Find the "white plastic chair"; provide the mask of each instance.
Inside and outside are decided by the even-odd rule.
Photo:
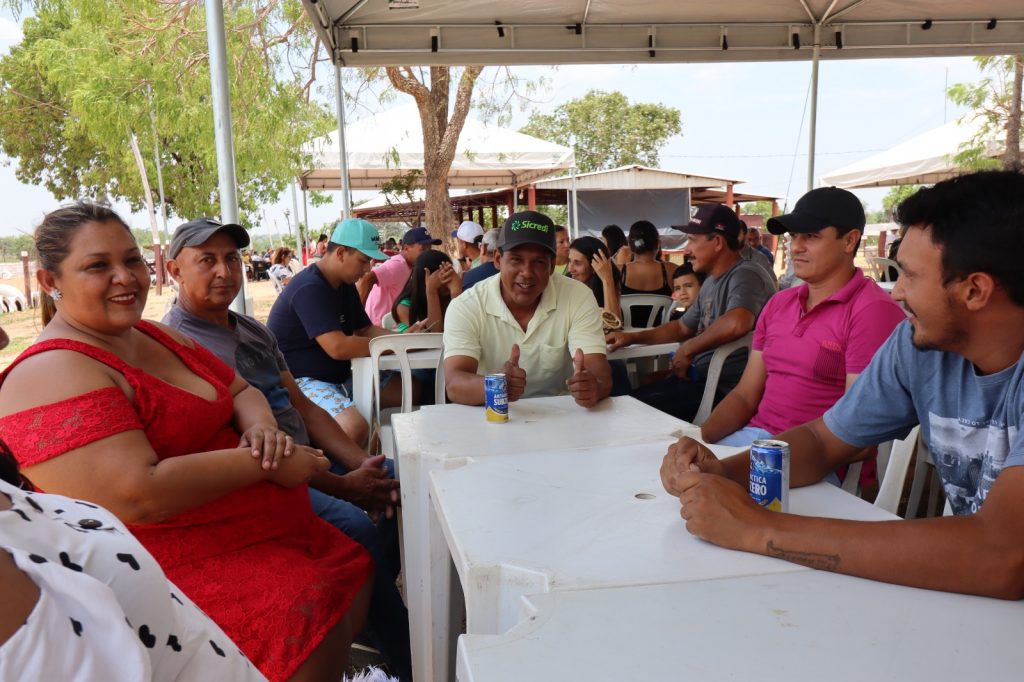
[[[939,495],[942,490],[941,480],[935,468],[931,453],[923,443],[919,448],[909,495],[906,515],[908,519],[916,518],[926,483],[928,484],[929,492],[925,516],[930,517],[934,516],[939,500]]]
[[[381,327],[387,330],[392,331],[396,329],[397,325],[393,315],[390,311],[382,317],[381,322]]]
[[[903,271],[896,261],[888,258],[878,257],[868,257],[867,260],[874,273],[874,279],[879,282],[885,282],[896,281],[890,278],[890,268],[892,268],[901,276]]]
[[[630,294],[619,297],[623,316],[623,326],[627,329],[638,327],[651,328],[667,320],[666,310],[670,310],[675,301],[669,296],[650,294]],[[633,321],[632,312],[635,306],[650,306],[651,310],[645,325],[635,325]]]
[[[878,446],[877,470],[881,482],[874,505],[896,515],[910,463],[916,448],[919,454],[924,450],[923,443],[919,443],[920,426],[915,426],[905,439],[891,441]]]
[[[701,403],[693,421],[694,425],[701,426],[711,414],[714,404],[714,400],[724,363],[727,358],[735,351],[742,348],[750,349],[753,337],[753,331],[743,337],[722,345],[715,349],[711,359]]]
[[[376,337],[370,340],[369,347],[371,366],[373,377],[373,422],[370,430],[380,430],[381,449],[388,454],[393,454],[393,447],[389,453],[385,445],[392,446],[390,428],[387,424],[392,410],[382,416],[380,401],[380,356],[386,353],[393,353],[397,356],[402,387],[401,413],[410,412],[414,409],[412,391],[412,369],[408,356],[409,352],[419,350],[441,349],[443,334],[439,333],[414,333],[410,334],[396,334]]]

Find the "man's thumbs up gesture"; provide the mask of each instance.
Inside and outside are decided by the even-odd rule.
[[[591,407],[597,404],[600,398],[598,381],[594,374],[587,370],[584,365],[584,353],[578,348],[575,353],[573,360],[574,368],[574,373],[566,382],[568,389],[578,405],[585,407]]]
[[[520,349],[518,345],[513,344],[509,360],[504,363],[502,367],[502,371],[506,377],[508,397],[509,403],[518,400],[523,394],[525,390],[527,377],[525,370],[519,367]]]

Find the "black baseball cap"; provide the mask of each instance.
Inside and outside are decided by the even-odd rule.
[[[168,258],[175,259],[183,248],[198,246],[204,243],[217,232],[224,231],[231,235],[239,249],[247,247],[250,243],[250,238],[245,228],[238,224],[230,223],[224,223],[212,218],[205,217],[190,221],[180,225],[176,228],[171,240]]]
[[[523,211],[512,214],[506,221],[502,230],[499,248],[506,251],[525,244],[534,244],[544,247],[554,255],[556,251],[555,246],[554,223],[547,215],[534,211]]]
[[[802,196],[796,203],[792,212],[771,218],[767,222],[766,228],[770,233],[778,235],[785,233],[815,233],[829,226],[847,230],[854,229],[863,230],[866,222],[863,206],[858,198],[849,191],[834,186],[813,189]]]
[[[409,230],[404,234],[401,240],[401,244],[423,244],[438,245],[442,244],[442,240],[433,238],[429,233],[425,227],[417,227]]]
[[[708,234],[719,232],[738,240],[741,230],[740,221],[734,210],[723,204],[701,204],[688,224],[679,226],[672,226],[676,229],[688,234]]]

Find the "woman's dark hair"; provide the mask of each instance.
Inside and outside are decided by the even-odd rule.
[[[72,236],[78,229],[91,222],[99,223],[112,221],[121,225],[131,235],[131,230],[122,218],[109,206],[87,201],[81,201],[61,207],[47,214],[34,231],[34,241],[38,256],[38,268],[57,274],[61,264],[68,255]],[[41,295],[41,312],[43,326],[47,325],[57,312],[51,296]]]
[[[986,171],[958,177],[920,190],[900,203],[897,209],[897,221],[903,225],[928,228],[932,242],[940,248],[943,280],[946,284],[975,272],[987,272],[1003,287],[1014,304],[1024,307],[1024,272],[1016,246],[1024,223],[1024,174],[1014,171]]]
[[[451,263],[451,258],[444,252],[432,249],[421,254],[416,260],[409,278],[393,304],[392,315],[397,323],[399,318],[397,312],[399,302],[405,299],[410,299],[409,321],[410,325],[428,318],[428,308],[425,269],[429,269],[432,273],[438,270],[444,262]]]
[[[596,253],[600,252],[610,259],[613,254],[602,241],[594,237],[584,236],[576,239],[570,243],[570,250],[576,250],[586,258],[590,265]],[[594,273],[589,280],[583,283],[590,287],[600,308],[604,306],[603,281]],[[616,288],[621,290],[621,275],[617,267],[612,267],[612,272]]]
[[[24,477],[20,474],[17,461],[4,441],[0,440],[0,479],[12,485],[29,490],[33,489],[32,484]]]
[[[659,240],[660,236],[656,227],[650,221],[642,220],[634,223],[630,228],[628,239],[628,243],[632,251],[636,254],[652,252],[658,251],[660,246]]]
[[[294,252],[289,247],[281,247],[275,251],[272,260],[272,264],[279,264],[288,265]]]
[[[672,280],[689,275],[694,275],[700,284],[703,284],[707,276],[706,273],[694,271],[692,262],[685,262],[676,268],[672,275]]]
[[[627,245],[626,235],[618,225],[612,224],[607,226],[603,229],[601,234],[604,239],[611,254],[616,254],[622,247]]]

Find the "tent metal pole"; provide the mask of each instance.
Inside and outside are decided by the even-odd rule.
[[[303,202],[303,221],[306,227],[304,237],[306,241],[303,241],[299,246],[303,265],[308,265],[308,254],[307,250],[308,236],[311,234],[308,219],[308,210],[307,191],[304,187],[302,190]]]
[[[807,190],[809,191],[814,188],[815,182],[816,125],[817,121],[818,81],[821,34],[821,23],[814,23],[814,39],[812,60],[810,117],[809,130],[808,167],[807,176]]]
[[[577,191],[577,169],[573,166],[572,173],[572,186],[571,190],[572,200],[572,230],[573,238],[579,238],[579,232],[578,200]]]
[[[222,0],[206,0],[205,3],[215,138],[218,170],[218,182],[221,220],[225,223],[238,223],[238,213],[229,81],[228,77],[223,4]],[[242,287],[230,307],[235,313],[252,314],[248,308],[245,282],[243,277]]]
[[[336,100],[338,131],[338,141],[340,160],[340,186],[342,194],[342,218],[345,219],[351,216],[351,201],[349,171],[346,146],[345,131],[344,95],[342,87],[342,73],[340,64],[335,63],[335,70]]]

